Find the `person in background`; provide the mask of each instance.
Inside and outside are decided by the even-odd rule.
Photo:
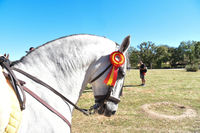
[[[35,48],[34,47],[30,47],[28,52],[27,50],[26,53],[28,53],[34,50]]]
[[[139,69],[140,73],[140,76],[142,83],[141,85],[144,86],[145,84],[145,75],[147,71],[147,67],[145,65],[141,60],[140,63]]]
[[[32,51],[36,48],[32,47],[31,47],[30,46],[29,51]]]
[[[9,54],[6,54],[5,52],[4,57],[7,59],[9,59]]]

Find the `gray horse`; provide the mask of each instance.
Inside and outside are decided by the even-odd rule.
[[[93,92],[94,93],[96,110],[99,114],[103,114],[106,116],[114,115],[117,110],[120,99],[120,94],[122,90],[126,70],[127,60],[126,53],[130,43],[130,36],[125,38],[121,45],[119,45],[108,39],[103,37],[91,35],[73,35],[71,36],[63,37],[49,42],[36,48],[18,61],[12,62],[14,67],[25,71],[43,81],[54,88],[63,95],[69,99],[72,103],[76,104],[83,91],[89,82],[92,86]],[[51,132],[64,133],[71,131],[70,127],[61,119],[36,100],[30,95],[26,93],[26,108],[23,112],[22,121],[19,130],[20,133],[47,133]],[[18,72],[14,71],[16,77],[26,82],[26,86],[34,92],[45,101],[57,110],[71,123],[72,113],[74,106],[66,102],[61,98],[43,86],[38,84],[37,83]],[[125,55],[125,63],[120,68],[115,85],[111,87],[105,84],[104,81],[111,70],[109,56],[113,51],[118,51]],[[108,93],[111,88],[111,92],[109,94],[109,98],[105,101],[103,101]]]

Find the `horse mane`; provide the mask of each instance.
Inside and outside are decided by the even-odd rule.
[[[37,47],[32,51],[28,52],[27,53],[25,56],[23,56],[18,60],[13,61],[11,64],[11,66],[15,65],[21,62],[33,52],[39,49],[40,48],[47,46],[45,45],[50,45],[55,42],[60,40],[65,39],[72,37],[83,35],[83,36],[86,35],[91,36],[98,37],[110,40],[104,36],[100,36],[91,34],[71,34],[73,35],[69,35],[58,38],[47,42],[42,45],[41,45]],[[115,43],[118,47],[120,45],[115,42]]]
[[[32,51],[28,53],[19,60],[12,62],[11,66],[18,67],[30,74],[35,75],[40,74],[42,69],[43,75],[48,74],[49,81],[55,81],[48,83],[52,86],[56,88],[67,88],[73,88],[75,81],[82,75],[77,75],[77,73],[81,74],[88,70],[88,67],[97,61],[101,57],[110,54],[114,47],[116,50],[118,44],[104,37],[94,35],[83,34],[73,35],[62,37],[46,43],[42,45],[37,47]],[[41,76],[40,79],[45,81],[45,76]],[[70,89],[66,91],[71,91]],[[52,83],[56,82],[56,84]]]

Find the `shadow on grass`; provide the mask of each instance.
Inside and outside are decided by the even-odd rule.
[[[84,91],[82,92],[85,93],[92,92],[92,87],[86,87]],[[137,87],[142,85],[125,85],[122,87]]]
[[[137,87],[142,85],[125,85],[122,87]]]
[[[84,91],[83,92],[83,93],[92,92],[92,87],[86,87]]]

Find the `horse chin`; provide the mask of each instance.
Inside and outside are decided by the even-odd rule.
[[[119,105],[112,102],[108,102],[102,106],[98,109],[98,114],[102,115],[102,114],[107,117],[110,117],[116,113],[118,106]]]

